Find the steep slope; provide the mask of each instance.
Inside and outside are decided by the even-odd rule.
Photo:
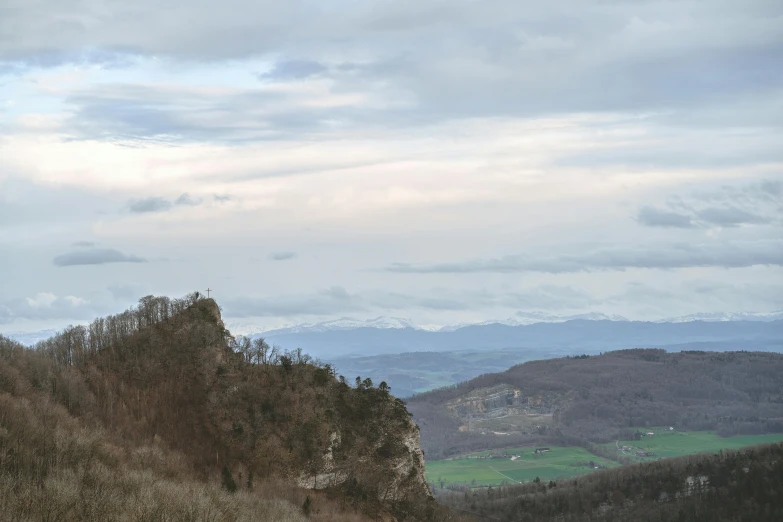
[[[131,450],[155,445],[181,454],[192,478],[210,482],[222,475],[224,485],[237,484],[254,491],[254,484],[273,481],[299,488],[323,490],[312,499],[337,502],[343,511],[359,511],[373,517],[419,520],[446,519],[449,515],[435,506],[423,475],[423,459],[418,446],[418,432],[402,402],[391,396],[385,385],[374,387],[370,381],[358,382],[355,387],[336,379],[330,367],[316,364],[300,352],[278,354],[262,343],[238,347],[223,325],[217,304],[196,294],[182,300],[148,297],[136,307],[120,315],[97,320],[87,328],[74,327],[36,346],[36,354],[16,348],[9,351],[25,371],[14,370],[9,358],[2,360],[2,371],[30,375],[27,386],[64,407],[77,424],[103,427],[114,445]]]
[[[585,356],[528,362],[501,373],[485,375],[458,385],[409,398],[408,406],[422,430],[422,445],[428,458],[440,458],[469,450],[482,449],[519,443],[545,441],[580,445],[631,437],[634,427],[666,425],[687,429],[713,429],[724,435],[783,431],[783,355],[772,353],[732,352],[721,353],[689,352],[671,353],[649,349],[611,352],[598,356]]]

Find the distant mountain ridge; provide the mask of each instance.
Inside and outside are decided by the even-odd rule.
[[[389,329],[409,329],[438,332],[451,332],[465,327],[498,324],[510,326],[521,326],[539,323],[560,323],[573,320],[614,321],[628,321],[627,318],[617,315],[609,315],[597,312],[564,316],[538,312],[519,312],[515,316],[504,319],[495,319],[477,322],[469,322],[443,326],[418,324],[411,319],[381,316],[372,319],[362,320],[346,317],[334,320],[310,324],[303,324],[259,332],[265,335],[277,335],[312,332],[342,331],[366,328]]]
[[[622,322],[629,321],[628,318],[618,315],[609,315],[598,312],[570,315],[556,315],[543,312],[518,312],[515,316],[502,320],[490,320],[474,323],[462,323],[454,325],[442,326],[438,331],[448,332],[471,326],[480,326],[498,324],[510,326],[523,326],[540,323],[561,323],[576,320],[603,321],[613,321]]]
[[[410,328],[419,330],[423,328],[415,324],[412,320],[408,319],[393,317],[380,316],[375,318],[366,320],[361,320],[345,317],[339,319],[321,322],[313,324],[304,324],[264,331],[263,334],[268,335],[278,335],[294,333],[313,332],[340,331],[364,328],[389,329],[401,329]]]
[[[752,321],[767,322],[779,320],[783,320],[783,310],[765,313],[747,312],[733,312],[701,313],[669,318],[656,321],[660,323],[664,322],[671,323],[694,322],[694,321],[713,322],[746,321]]]
[[[330,360],[336,357],[354,355],[366,356],[408,352],[480,351],[510,349],[543,351],[549,357],[583,353],[592,354],[618,349],[642,347],[657,347],[669,350],[697,350],[720,351],[730,350],[783,351],[783,321],[758,321],[655,323],[651,322],[594,320],[577,319],[559,323],[540,323],[513,326],[504,324],[472,325],[449,331],[427,331],[410,328],[360,328],[343,330],[305,331],[294,333],[263,333],[253,337],[264,337],[268,343],[287,349],[301,348],[312,355]]]
[[[303,324],[257,332],[260,334],[274,336],[279,335],[312,332],[343,331],[365,328],[390,329],[409,329],[438,332],[451,332],[467,327],[492,325],[523,326],[541,323],[563,323],[576,320],[593,321],[672,323],[703,322],[753,321],[764,322],[783,320],[783,310],[772,312],[707,312],[667,318],[650,321],[633,321],[621,315],[596,312],[568,315],[560,315],[543,312],[519,312],[513,316],[505,319],[494,319],[476,322],[468,322],[442,326],[420,325],[411,319],[381,316],[366,320],[344,317],[339,319],[310,324]]]

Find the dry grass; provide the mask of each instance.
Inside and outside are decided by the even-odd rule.
[[[254,492],[264,498],[282,500],[291,505],[302,506],[307,498],[311,498],[311,511],[308,519],[312,522],[365,522],[373,520],[360,512],[353,512],[347,507],[342,505],[338,502],[328,498],[324,493],[305,490],[291,485],[281,481],[272,479],[264,481],[254,488]]]
[[[298,508],[283,500],[266,500],[245,492],[231,495],[213,486],[189,481],[174,481],[160,478],[151,472],[113,470],[97,464],[76,472],[69,470],[58,470],[48,476],[39,484],[32,482],[20,483],[7,476],[0,479],[0,505],[3,520],[53,522],[87,521],[160,522],[297,522],[307,520]]]

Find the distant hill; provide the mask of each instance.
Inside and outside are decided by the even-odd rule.
[[[0,336],[0,510],[12,520],[118,520],[123,513],[137,513],[137,520],[295,521],[310,515],[313,520],[438,520],[454,518],[433,503],[425,478],[417,431],[402,401],[391,396],[383,383],[357,382],[354,387],[336,378],[330,366],[315,364],[302,351],[276,352],[264,343],[237,343],[224,327],[217,303],[194,294],[182,300],[148,297],[121,315],[98,319],[86,327],[71,327],[30,349]]]
[[[405,398],[434,389],[469,380],[485,373],[504,371],[513,365],[530,360],[547,358],[552,354],[546,350],[532,350],[506,349],[505,350],[477,351],[409,352],[362,357],[362,356],[331,357],[327,359],[339,373],[346,375],[368,377],[376,382],[385,381],[392,389],[395,396]]]
[[[407,404],[421,430],[422,447],[428,459],[437,459],[469,451],[519,444],[545,442],[587,446],[593,443],[632,438],[636,427],[653,426],[673,426],[679,429],[717,430],[720,435],[783,432],[783,355],[775,353],[747,352],[710,353],[698,351],[671,353],[655,349],[611,351],[599,356],[583,356],[527,362],[500,373],[487,374],[463,383],[411,397]]]

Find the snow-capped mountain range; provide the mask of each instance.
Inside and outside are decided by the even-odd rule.
[[[342,331],[363,328],[390,329],[402,329],[409,328],[417,330],[448,332],[469,326],[479,326],[497,324],[512,326],[521,326],[539,323],[561,323],[574,320],[603,321],[629,321],[629,319],[619,315],[610,315],[598,312],[570,315],[557,315],[540,312],[519,312],[513,316],[500,320],[490,320],[472,323],[462,323],[451,325],[420,325],[410,319],[382,316],[366,320],[362,320],[345,317],[340,319],[310,324],[302,324],[265,331],[247,324],[239,325],[239,328],[232,328],[232,324],[228,323],[227,328],[239,335],[246,335],[256,333],[267,335],[277,335],[308,332],[313,333],[332,331]],[[705,313],[662,319],[652,322],[661,323],[680,323],[700,321],[709,322],[742,321],[768,321],[783,320],[783,311],[765,313],[744,312],[738,313]]]
[[[654,321],[661,323],[678,323],[698,321],[711,322],[742,321],[773,321],[783,319],[783,310],[779,311],[764,313],[743,312],[735,313],[707,313],[693,314],[679,317],[675,317]]]
[[[267,335],[274,335],[294,333],[352,330],[362,328],[389,329],[400,329],[411,328],[419,330],[429,329],[416,324],[412,320],[403,318],[379,316],[375,318],[366,320],[361,320],[345,317],[339,319],[311,324],[304,324],[264,331],[262,332]],[[248,325],[238,325],[237,332],[248,331]],[[227,327],[232,333],[236,331],[232,326],[231,322],[227,322]],[[259,332],[258,327],[252,331],[255,333]]]
[[[463,323],[452,325],[444,326],[437,329],[439,331],[454,331],[460,328],[468,326],[475,326],[495,324],[501,324],[511,326],[521,326],[539,323],[559,323],[574,320],[585,320],[626,321],[630,320],[620,315],[609,315],[598,312],[563,316],[539,312],[518,312],[515,316],[502,320],[490,320],[474,323]]]

